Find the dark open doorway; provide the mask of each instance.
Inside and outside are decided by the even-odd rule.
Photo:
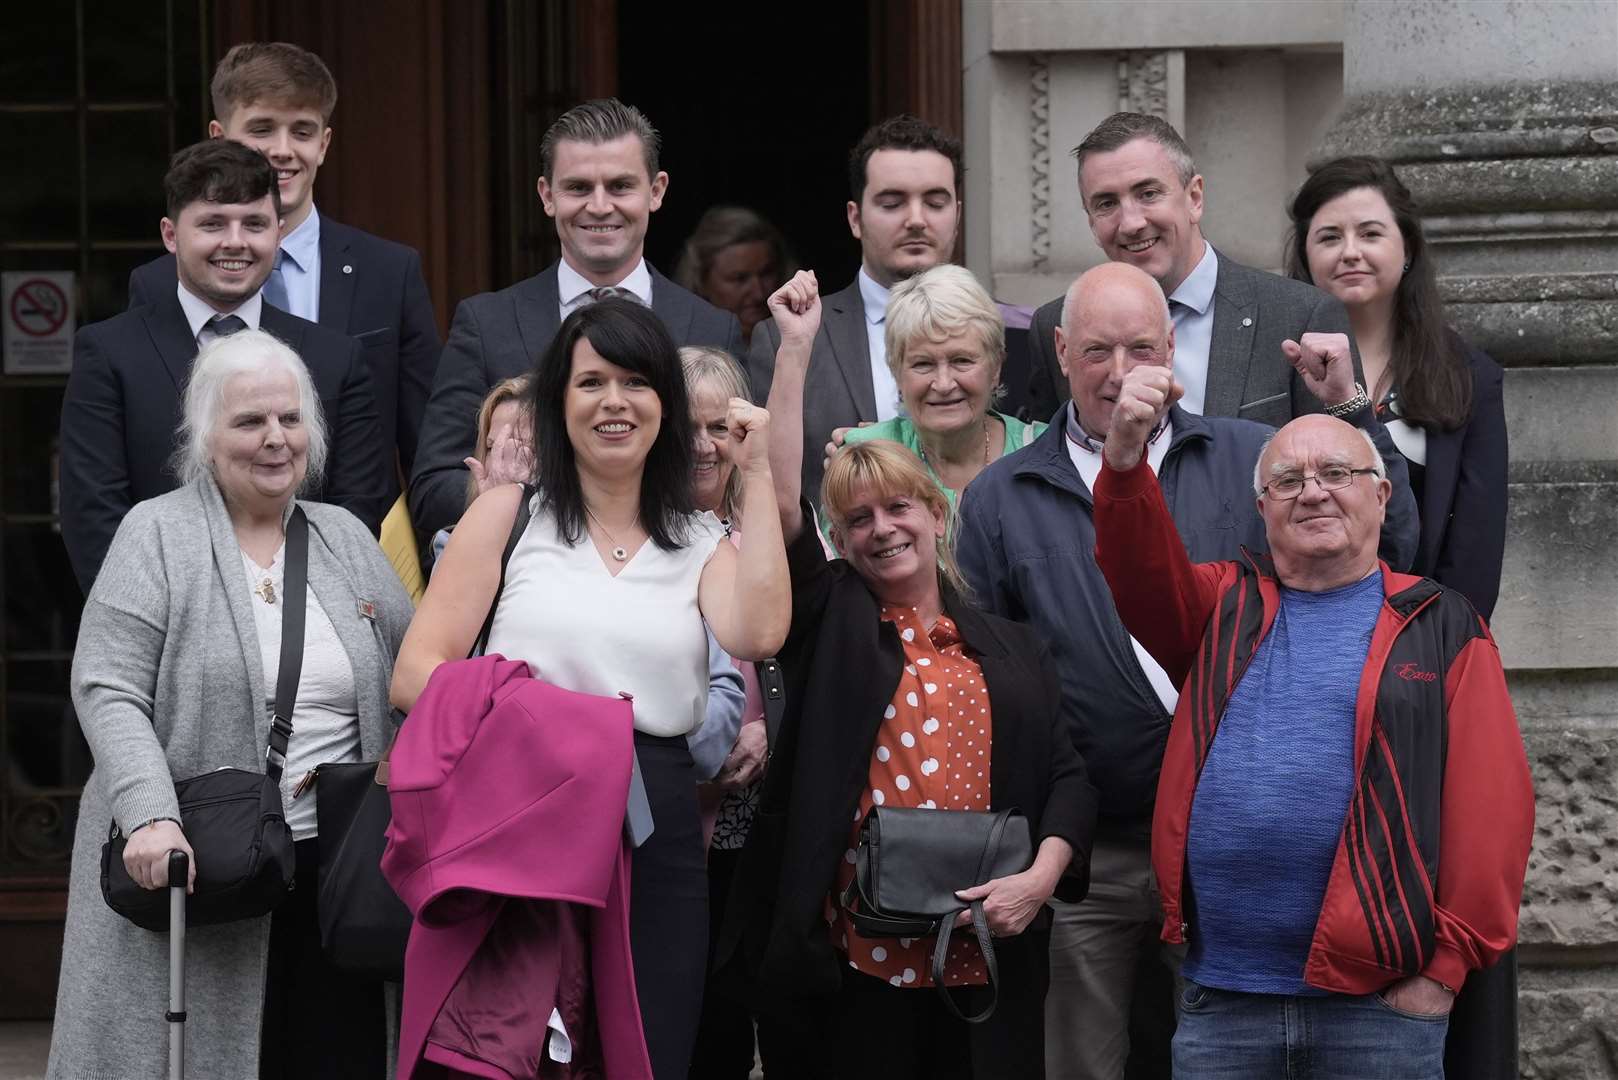
[[[828,18],[815,11],[798,20],[766,21],[760,8],[738,6],[625,5],[619,12],[618,96],[644,110],[664,136],[663,166],[670,175],[670,191],[647,236],[647,257],[659,269],[671,274],[683,245],[702,213],[713,204],[737,204],[757,210],[782,230],[802,266],[816,270],[825,289],[842,288],[858,269],[858,249],[846,226],[846,155],[870,121],[868,22],[860,5],[849,5],[849,18]]]

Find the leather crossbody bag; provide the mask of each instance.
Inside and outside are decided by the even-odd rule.
[[[984,812],[874,807],[867,814],[861,826],[853,879],[842,895],[842,906],[859,933],[866,937],[914,938],[937,934],[931,969],[934,982],[951,1014],[968,1023],[981,1023],[993,1015],[998,999],[998,969],[982,900],[966,904],[955,892],[1027,870],[1033,860],[1028,820],[1014,809]],[[967,909],[989,976],[990,1000],[980,1013],[968,1015],[960,1011],[943,980],[944,966],[956,917]]]
[[[308,554],[308,522],[301,508],[294,506],[287,525],[280,658],[274,711],[269,733],[265,772],[225,767],[175,783],[182,831],[195,854],[196,884],[186,901],[187,925],[215,924],[262,916],[274,910],[292,886],[295,868],[293,837],[285,819],[279,786],[292,730],[292,716],[303,658]],[[104,900],[117,913],[146,929],[163,932],[169,928],[169,889],[142,889],[129,875],[122,860],[127,842],[114,820],[102,849],[101,883]]]

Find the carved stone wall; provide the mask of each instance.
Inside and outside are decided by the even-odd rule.
[[[1370,152],[1391,159],[1421,205],[1450,314],[1461,332],[1507,367],[1506,400],[1511,447],[1509,531],[1504,580],[1494,623],[1533,771],[1537,802],[1535,835],[1520,920],[1520,1070],[1531,1080],[1618,1080],[1618,480],[1618,17],[1609,3],[1468,4],[1463,20],[1454,4],[1408,0],[1402,4],[1350,3],[1345,31],[1346,104],[1317,157]]]

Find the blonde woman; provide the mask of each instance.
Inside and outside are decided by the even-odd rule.
[[[997,306],[971,273],[960,266],[941,265],[901,282],[891,291],[885,322],[887,362],[897,384],[905,411],[891,420],[845,432],[845,445],[883,438],[903,445],[920,459],[953,508],[961,491],[992,461],[1020,449],[1046,429],[1044,422],[1027,423],[993,409],[1006,352],[1004,324]]]

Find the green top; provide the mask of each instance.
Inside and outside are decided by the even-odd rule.
[[[845,433],[844,445],[866,441],[884,439],[898,443],[920,458],[929,475],[946,497],[950,506],[952,519],[958,503],[958,492],[945,486],[923,454],[919,433],[910,419],[904,416],[898,417],[869,426],[854,428]],[[990,410],[988,415],[1002,422],[1005,429],[1005,442],[1002,456],[1021,449],[1046,431],[1048,424],[1041,422],[1026,423],[1016,418]],[[823,526],[829,536],[829,520],[822,514]]]

